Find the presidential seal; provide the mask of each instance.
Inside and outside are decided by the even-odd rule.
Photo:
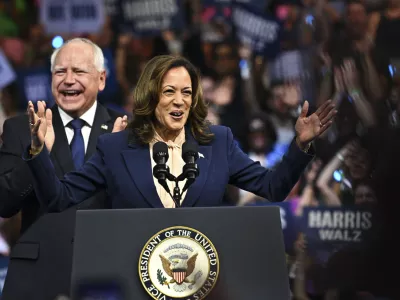
[[[218,255],[214,246],[208,238],[200,232],[191,228],[178,226],[168,228],[161,231],[154,235],[145,245],[139,259],[139,276],[142,283],[147,292],[152,298],[164,300],[175,299],[196,300],[205,298],[210,292],[216,284],[219,272],[219,262]]]

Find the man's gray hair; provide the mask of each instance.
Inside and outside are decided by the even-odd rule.
[[[105,70],[104,61],[105,61],[103,53],[100,47],[88,39],[84,38],[73,38],[73,39],[66,41],[62,46],[58,48],[52,53],[51,58],[51,72],[55,71],[54,70],[54,66],[55,60],[60,50],[68,44],[71,43],[76,42],[85,43],[91,45],[93,50],[94,61],[94,65],[97,70],[97,71],[101,72]]]

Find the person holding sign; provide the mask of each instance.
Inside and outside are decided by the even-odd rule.
[[[4,124],[3,144],[0,150],[0,217],[10,217],[21,211],[23,236],[15,246],[11,254],[12,258],[3,293],[2,299],[53,299],[60,293],[68,293],[72,259],[72,240],[75,222],[75,207],[61,214],[46,214],[46,207],[41,207],[33,188],[32,174],[22,158],[22,153],[30,143],[29,119],[27,115],[22,115],[7,120]],[[52,90],[56,105],[46,111],[46,138],[44,142],[54,168],[54,174],[60,178],[67,172],[78,169],[94,153],[98,137],[104,133],[121,130],[126,126],[126,117],[122,118],[112,111],[105,108],[97,102],[97,94],[105,88],[104,58],[102,51],[97,45],[86,39],[72,39],[54,52],[51,58]],[[104,191],[81,204],[80,208],[88,207],[93,208],[104,207],[105,195]],[[39,101],[38,106],[43,107],[45,102]]]
[[[99,138],[96,152],[88,162],[81,167],[79,171],[68,174],[60,181],[54,172],[45,141],[48,131],[45,107],[40,102],[37,112],[31,104],[28,108],[31,130],[31,144],[24,156],[35,178],[34,188],[44,207],[51,211],[62,211],[73,205],[81,203],[84,199],[96,193],[99,188],[107,188],[111,208],[147,208],[209,206],[218,206],[223,205],[222,201],[225,188],[228,183],[273,201],[283,201],[298,180],[301,174],[313,157],[312,141],[329,128],[336,113],[330,101],[321,106],[316,112],[307,117],[308,101],[304,103],[302,111],[296,123],[296,137],[292,142],[287,153],[280,164],[272,171],[251,160],[237,145],[229,128],[221,126],[211,126],[206,121],[207,107],[203,99],[200,84],[200,77],[192,64],[184,58],[166,55],[152,58],[145,67],[136,87],[134,95],[135,109],[132,122],[128,125],[128,129],[118,133],[106,135]],[[182,194],[181,201],[173,201],[167,191],[168,185],[163,178],[157,175],[159,168],[168,165],[172,175],[178,177],[187,162],[182,159],[182,153],[185,153],[185,147],[191,149],[191,154],[198,167],[197,173],[190,187]],[[166,151],[169,155],[170,160],[166,160]],[[188,176],[182,183],[190,181]],[[163,151],[157,152],[160,145]]]

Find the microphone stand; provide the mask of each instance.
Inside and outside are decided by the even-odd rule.
[[[191,169],[192,169],[194,164],[186,164],[184,167],[182,174],[177,177],[170,173],[169,168],[167,167],[163,169],[164,174],[166,175],[162,185],[171,197],[175,204],[176,209],[181,207],[181,201],[183,193],[187,190],[189,186],[193,183],[194,179],[192,178],[187,178],[187,171]],[[170,181],[175,182],[175,186],[173,190],[173,194],[172,195],[166,183],[166,179]],[[183,189],[183,191],[180,191],[179,184],[179,182],[184,180],[187,179],[187,181]],[[158,166],[153,167],[157,169]],[[195,167],[194,170],[196,170]]]
[[[168,168],[167,173],[167,178],[170,182],[171,181],[175,182],[175,186],[173,190],[173,194],[169,193],[175,204],[176,208],[180,208],[181,206],[182,193],[181,192],[179,186],[179,182],[185,179],[183,176],[179,176],[178,178],[171,174]]]
[[[173,195],[172,197],[175,203],[176,207],[177,208],[181,207],[181,203],[182,195],[180,191],[179,184],[178,186],[179,181],[177,179],[175,182],[175,186],[173,191]]]

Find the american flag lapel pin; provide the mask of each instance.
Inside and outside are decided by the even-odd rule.
[[[101,127],[103,130],[107,130],[108,128],[109,127],[105,124],[102,124]]]

